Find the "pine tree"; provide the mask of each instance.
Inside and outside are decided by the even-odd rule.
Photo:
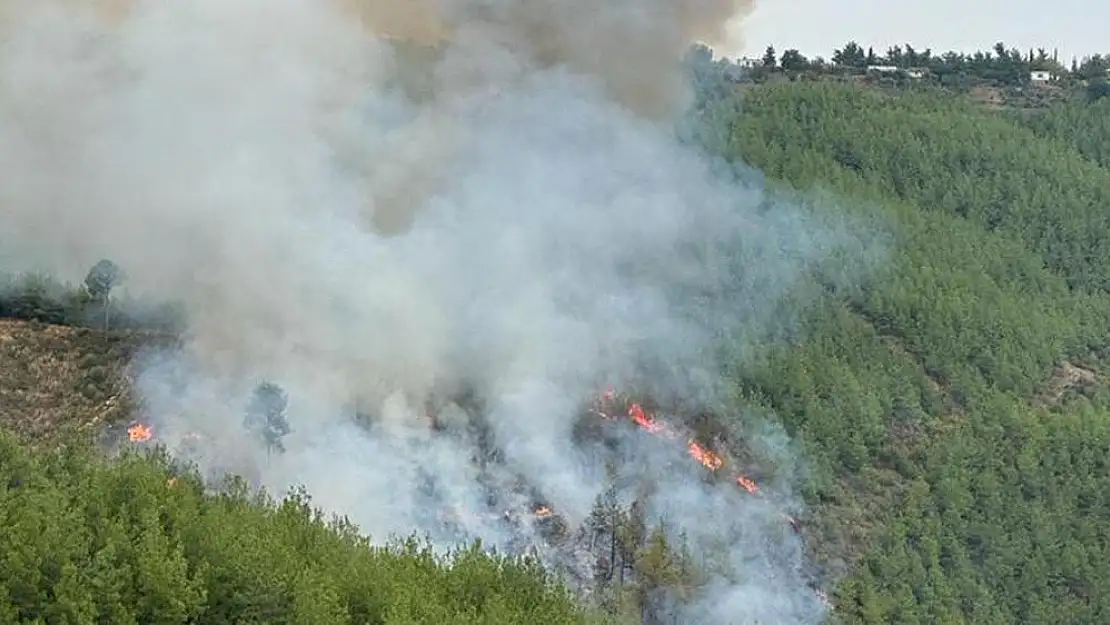
[[[89,296],[95,301],[99,301],[103,307],[103,321],[105,331],[109,328],[110,294],[112,289],[122,280],[123,274],[119,267],[110,260],[102,259],[95,264],[87,273],[84,283]]]
[[[285,448],[281,439],[291,431],[286,415],[288,403],[287,393],[278,385],[268,381],[262,381],[255,389],[247,408],[244,420],[244,427],[260,438],[265,445],[268,453],[278,452],[284,454]]]

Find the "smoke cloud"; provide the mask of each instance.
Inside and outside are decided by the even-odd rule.
[[[706,157],[676,141],[668,125],[689,101],[678,62],[694,39],[714,44],[751,3],[732,0],[528,0],[313,1],[307,0],[137,0],[78,7],[76,2],[4,1],[0,96],[0,241],[9,257],[77,280],[96,259],[108,256],[127,271],[129,298],[183,301],[189,326],[182,352],[154,354],[136,364],[136,384],[151,418],[170,437],[203,430],[218,441],[201,452],[202,463],[243,472],[276,489],[303,482],[318,504],[349,516],[375,537],[421,530],[447,542],[429,499],[469,511],[529,506],[516,485],[523,479],[573,524],[582,523],[607,480],[596,451],[573,443],[574,417],[602,383],[636,384],[701,405],[723,401],[716,351],[726,344],[736,359],[759,337],[792,323],[782,309],[805,270],[853,241],[844,229],[765,195],[758,186],[721,173]],[[732,489],[703,485],[678,451],[629,440],[621,479],[655,478],[652,512],[729,561],[704,601],[688,607],[690,622],[817,622],[823,610],[803,580],[801,548],[763,504],[739,500]],[[242,433],[242,410],[251,387],[263,377],[279,381],[290,396],[288,453],[269,458]],[[454,403],[443,409],[444,433],[426,428],[423,402],[465,388],[480,398],[489,433],[476,433]],[[507,548],[514,540],[498,520],[476,514],[462,518],[461,537]],[[502,461],[486,467],[487,437]],[[372,424],[354,425],[356,411]]]

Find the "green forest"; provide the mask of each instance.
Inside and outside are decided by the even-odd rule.
[[[244,482],[233,480],[217,495],[210,495],[194,474],[179,473],[167,456],[130,454],[113,464],[97,458],[95,449],[78,444],[50,454],[31,454],[8,435],[0,431],[0,469],[4,478],[0,501],[4,530],[0,535],[0,623],[86,624],[195,623],[217,624],[276,623],[315,625],[350,623],[589,623],[585,615],[534,561],[487,556],[477,544],[442,559],[417,540],[376,546],[343,519],[328,519],[312,508],[305,493],[294,493],[280,502],[249,492]]]
[[[1032,112],[992,110],[944,88],[916,88],[895,92],[830,80],[779,82],[703,90],[696,136],[711,152],[765,172],[772,190],[816,210],[877,224],[889,238],[889,256],[864,283],[843,286],[812,276],[818,297],[795,336],[765,345],[757,359],[731,369],[735,414],[772,414],[800,446],[811,469],[799,486],[808,507],[805,538],[815,558],[826,566],[832,623],[1090,624],[1110,621],[1110,396],[1104,375],[1110,353],[1110,98],[1072,98]],[[129,455],[111,463],[77,440],[47,447],[0,432],[0,623],[598,623],[647,612],[646,585],[689,590],[698,574],[649,528],[641,528],[622,556],[636,572],[627,589],[613,589],[613,575],[598,580],[601,601],[579,601],[532,560],[502,558],[465,547],[445,561],[416,541],[376,547],[342,519],[326,519],[302,493],[281,501],[250,495],[240,483],[213,495],[164,456]],[[13,278],[0,305],[2,316],[124,332],[145,322],[110,308],[114,268],[101,266],[76,288],[40,276]],[[629,516],[613,524],[613,540],[627,543]],[[177,324],[169,308],[154,315],[164,333]]]
[[[793,345],[771,347],[764,362],[736,379],[739,396],[772,409],[822,466],[806,493],[826,531],[818,546],[851,563],[835,592],[839,623],[1093,623],[1110,618],[1108,549],[1110,408],[1103,378],[1110,311],[1110,235],[1109,102],[1067,103],[1032,117],[1005,117],[942,91],[908,92],[893,98],[874,90],[824,83],[798,83],[755,88],[744,98],[742,114],[717,119],[727,157],[746,161],[789,187],[834,195],[838,207],[889,223],[894,250],[883,273],[855,292],[830,293]]]

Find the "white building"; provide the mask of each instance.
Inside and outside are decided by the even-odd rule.
[[[915,68],[903,69],[896,66],[886,65],[869,65],[866,71],[887,74],[896,74],[900,72],[904,73],[911,78],[916,79],[922,79],[926,74],[927,70],[923,68]]]

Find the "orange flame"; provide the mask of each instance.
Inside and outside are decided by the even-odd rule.
[[[691,439],[688,443],[688,449],[690,454],[694,459],[707,468],[714,471],[720,468],[723,464],[723,460],[720,456],[698,444],[697,442]]]
[[[553,516],[553,511],[548,507],[544,506],[540,506],[534,510],[534,515],[538,518],[547,518]]]
[[[759,487],[755,482],[745,476],[741,475],[736,477],[736,482],[750,493],[754,495],[759,493]]]
[[[628,416],[638,425],[642,428],[651,433],[662,433],[665,427],[648,415],[638,403],[632,403],[628,410]]]
[[[650,415],[637,403],[631,403],[628,408],[628,417],[640,427],[650,433],[664,436],[668,438],[677,438],[678,433],[662,422],[656,420]],[[710,470],[715,471],[723,467],[724,461],[722,457],[699,444],[691,438],[687,444],[690,455],[698,462]],[[616,393],[611,385],[598,399],[598,408],[595,412],[602,417],[609,418],[605,410],[616,397]],[[738,474],[734,476],[736,484],[743,488],[750,494],[760,496],[762,491],[756,482],[744,475]],[[785,514],[780,515],[788,522],[796,532],[801,532],[800,525],[797,519]]]
[[[136,423],[128,428],[128,434],[130,442],[136,443],[149,441],[153,436],[153,430],[151,427],[141,423]]]

